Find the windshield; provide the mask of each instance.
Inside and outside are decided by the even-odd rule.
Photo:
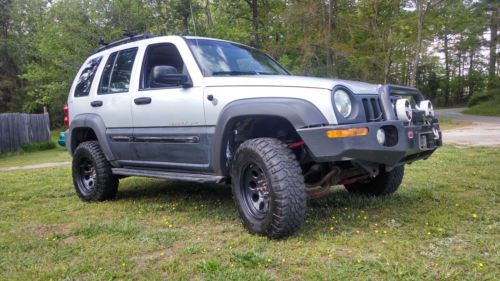
[[[188,44],[192,51],[205,77],[206,76],[250,75],[290,75],[287,71],[274,60],[264,53],[252,48],[245,46],[229,42],[205,39],[187,39]]]

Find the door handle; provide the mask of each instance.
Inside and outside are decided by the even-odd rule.
[[[134,99],[134,103],[137,105],[139,105],[150,104],[152,100],[150,97],[142,97]]]
[[[99,107],[103,105],[103,102],[99,100],[95,100],[97,101],[93,101],[90,103],[92,107]]]
[[[210,95],[207,96],[207,98],[209,101],[213,101],[214,100],[214,96],[210,94]]]

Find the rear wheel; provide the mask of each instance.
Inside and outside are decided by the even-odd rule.
[[[80,144],[76,149],[73,156],[72,167],[72,172],[75,189],[79,197],[84,201],[101,201],[114,198],[116,195],[119,182],[117,177],[112,174],[111,167],[109,163],[106,159],[97,141],[88,141]]]
[[[351,193],[370,196],[381,196],[388,195],[394,193],[398,189],[401,184],[404,174],[404,166],[399,166],[388,172],[383,171],[377,176],[371,179],[347,185],[344,187]]]
[[[293,153],[281,141],[270,138],[258,138],[245,141],[237,150],[231,167],[232,185],[233,196],[241,218],[245,226],[251,233],[268,236],[270,238],[282,238],[290,235],[299,229],[303,222],[306,210],[306,195],[304,181],[300,167]]]

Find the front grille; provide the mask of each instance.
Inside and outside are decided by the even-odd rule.
[[[362,101],[365,113],[367,123],[368,122],[375,122],[382,121],[384,120],[384,116],[379,97],[368,97],[366,98],[362,98]]]

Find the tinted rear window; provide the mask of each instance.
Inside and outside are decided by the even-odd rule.
[[[97,57],[90,60],[86,63],[84,68],[79,77],[77,84],[75,88],[74,95],[76,97],[88,96],[89,95],[93,79],[102,58],[103,57]]]

